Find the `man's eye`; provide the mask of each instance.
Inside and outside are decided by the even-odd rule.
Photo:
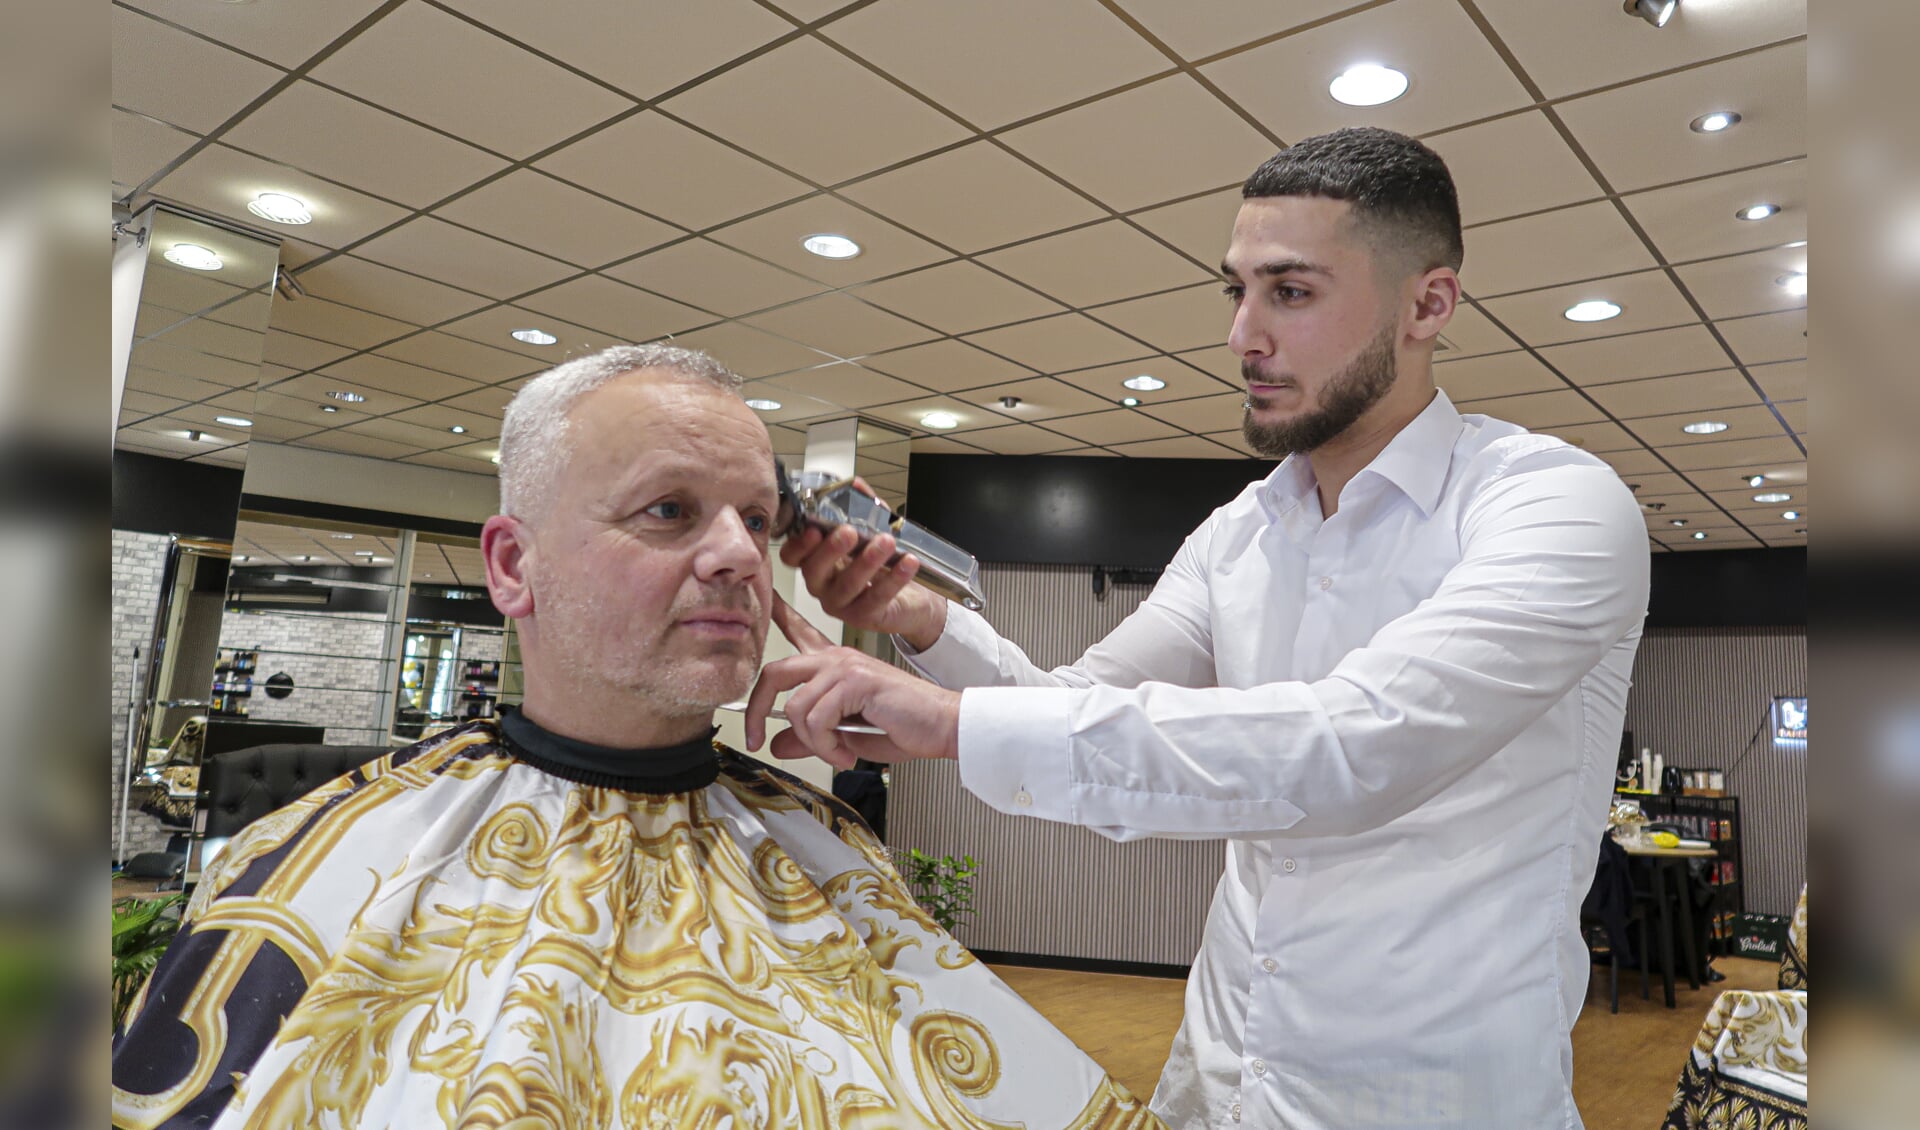
[[[1242,300],[1244,293],[1244,288],[1240,286],[1230,284],[1222,287],[1222,292],[1231,303],[1237,303]]]
[[[744,518],[744,522],[749,531],[756,534],[768,533],[771,524],[769,518],[764,515],[749,515]]]
[[[1284,285],[1276,288],[1276,295],[1285,301],[1295,301],[1309,297],[1309,292],[1302,288],[1294,286]]]
[[[642,512],[647,515],[665,520],[677,520],[684,516],[684,507],[678,501],[662,501],[647,508]]]

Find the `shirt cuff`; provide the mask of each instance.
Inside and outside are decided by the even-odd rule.
[[[990,685],[999,682],[999,637],[983,616],[950,602],[942,633],[926,651],[916,651],[902,636],[894,635],[892,639],[899,655],[924,677],[937,684],[949,688]]]
[[[968,689],[962,693],[958,738],[960,775],[963,786],[995,810],[1015,815],[1030,815],[1071,823],[1075,808],[1071,775],[1071,709],[1078,691],[1070,688],[988,687]]]

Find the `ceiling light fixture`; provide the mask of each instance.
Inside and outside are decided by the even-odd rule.
[[[556,344],[559,339],[554,335],[536,328],[526,328],[512,330],[509,336],[524,343],[537,346],[546,346]]]
[[[1655,28],[1664,28],[1677,9],[1679,0],[1625,0],[1624,12],[1642,19]]]
[[[1564,317],[1571,321],[1583,323],[1593,323],[1612,319],[1620,315],[1622,307],[1610,301],[1596,299],[1578,302],[1564,311]]]
[[[1764,474],[1754,474],[1746,479],[1748,487],[1759,487],[1765,484],[1766,479]]]
[[[1801,516],[1799,511],[1795,510],[1786,510],[1781,515],[1784,520],[1791,521],[1798,520]]]
[[[246,428],[253,426],[253,421],[242,417],[223,415],[218,415],[215,420],[219,423],[235,427]]]
[[[495,453],[489,456],[490,462],[496,465],[500,464],[500,457],[498,453]]]
[[[1020,397],[1012,395],[1007,395],[999,398],[998,403],[1004,409],[1013,409],[1019,407],[1022,401]]]
[[[348,403],[357,403],[362,402],[366,399],[364,395],[350,391],[336,390],[329,390],[324,394],[333,399]]]
[[[764,398],[755,398],[744,401],[747,406],[757,411],[776,411],[782,407],[782,403],[776,400]]]
[[[286,194],[274,192],[263,192],[247,204],[248,212],[275,223],[292,226],[304,225],[312,222],[312,214],[305,202]]]
[[[367,557],[371,557],[375,556],[375,551],[368,550],[366,551],[354,551],[354,556]]]
[[[1126,407],[1138,407],[1142,402],[1136,397],[1129,396],[1121,399],[1120,403]]]
[[[453,434],[465,434],[467,430],[464,426],[455,424],[449,427],[449,431]]]
[[[1385,104],[1402,96],[1408,90],[1409,80],[1405,73],[1379,64],[1363,63],[1349,67],[1329,83],[1329,93],[1337,101],[1349,106],[1368,107]]]
[[[1707,540],[1708,534],[1704,531],[1697,531],[1692,534],[1692,539],[1699,541]]]
[[[196,429],[188,429],[183,433],[185,438],[192,442],[197,442],[210,439],[204,432]]]
[[[1670,525],[1677,527],[1684,527],[1689,524],[1687,519],[1670,519]]]
[[[1122,382],[1123,386],[1129,389],[1140,391],[1156,391],[1166,387],[1166,381],[1150,375],[1142,374],[1127,379]]]
[[[802,244],[805,250],[820,257],[839,260],[848,259],[858,256],[862,251],[861,246],[853,240],[843,235],[828,233],[816,233],[803,239]]]
[[[175,264],[192,270],[207,271],[219,270],[224,264],[223,260],[212,250],[200,245],[187,243],[176,243],[163,253],[163,258]]]
[[[1807,276],[1805,272],[1792,272],[1776,278],[1776,283],[1785,289],[1789,295],[1797,297],[1805,297],[1808,289]]]
[[[1762,220],[1772,217],[1780,212],[1780,206],[1770,203],[1757,203],[1741,209],[1736,212],[1736,218],[1745,221],[1755,221]]]
[[[354,540],[355,535],[350,533],[334,533],[329,536],[336,540]]]
[[[1701,435],[1716,434],[1728,430],[1729,426],[1726,422],[1709,420],[1692,422],[1682,426],[1681,430],[1686,434]]]
[[[251,560],[251,556],[244,554],[233,555],[232,560],[236,562],[243,562]]]
[[[1774,491],[1775,492],[1765,492],[1752,496],[1755,503],[1771,504],[1790,501],[1792,497],[1790,493]]]
[[[336,413],[340,410],[336,407],[331,405],[322,405],[320,409],[322,412],[329,413]]]
[[[307,562],[312,560],[311,555],[293,555],[292,560]]]
[[[933,411],[920,416],[920,424],[931,429],[944,430],[951,429],[957,426],[959,422],[958,418],[949,412],[941,411]]]
[[[1739,113],[1732,111],[1714,111],[1697,117],[1689,123],[1689,128],[1698,133],[1715,133],[1722,132],[1739,123],[1743,119]]]

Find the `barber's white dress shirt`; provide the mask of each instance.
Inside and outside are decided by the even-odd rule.
[[[1578,910],[1596,864],[1648,589],[1649,553],[1644,523],[1628,489],[1605,463],[1561,441],[1478,415],[1460,415],[1442,393],[1342,490],[1335,516],[1323,520],[1310,463],[1295,456],[1215,513],[1187,539],[1142,607],[1073,666],[1042,672],[978,616],[951,605],[941,639],[911,660],[937,683],[964,688],[959,741],[962,782],[996,810],[1084,825],[1111,837],[1228,838],[1227,856],[1186,993],[1185,1016],[1152,1106],[1174,1128],[1248,1126],[1340,1130],[1377,1126],[1531,1130],[1581,1126],[1571,1095],[1571,1029],[1586,991],[1589,960],[1578,935]],[[1114,915],[1156,913],[1152,906],[1113,907]]]

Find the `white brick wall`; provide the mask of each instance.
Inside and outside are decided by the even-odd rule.
[[[381,695],[394,668],[382,655],[386,618],[378,613],[328,613],[295,611],[229,610],[224,615],[220,648],[259,651],[259,660],[248,705],[250,720],[293,722],[325,726],[328,745],[372,745],[385,743],[389,726],[380,713]],[[266,678],[283,671],[294,679],[293,694],[277,701],[265,693]]]
[[[110,835],[117,835],[124,768],[128,704],[135,692],[136,680],[131,661],[133,647],[142,649],[137,681],[143,689],[151,658],[150,645],[160,601],[162,576],[171,539],[163,535],[114,530],[112,534],[111,720],[111,763],[112,769]],[[129,812],[126,852],[129,857],[142,851],[163,849],[170,832],[154,818],[138,811],[137,806]]]

